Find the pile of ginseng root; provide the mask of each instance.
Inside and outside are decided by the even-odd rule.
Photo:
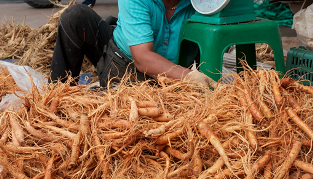
[[[9,178],[27,179],[50,178],[189,178],[248,178],[304,178],[313,176],[313,156],[312,152],[313,128],[313,89],[289,78],[281,78],[275,70],[266,71],[261,69],[254,70],[246,67],[240,74],[229,74],[235,80],[231,84],[219,83],[215,90],[190,82],[183,82],[160,76],[154,83],[150,81],[130,83],[126,75],[118,87],[108,88],[104,91],[92,91],[86,85],[70,86],[71,81],[46,85],[41,93],[34,85],[32,91],[20,97],[25,101],[22,108],[15,111],[9,108],[0,114],[0,174]]]

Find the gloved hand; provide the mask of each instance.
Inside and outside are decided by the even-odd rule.
[[[201,84],[206,87],[214,88],[215,89],[217,85],[217,82],[215,81],[214,80],[203,73],[202,73],[197,70],[194,70],[190,72],[185,76],[186,77],[182,80],[184,81],[188,81],[197,83]]]

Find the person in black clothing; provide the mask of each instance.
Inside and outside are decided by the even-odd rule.
[[[158,75],[162,75],[174,79],[198,83],[208,87],[214,87],[217,83],[212,79],[199,71],[178,65],[178,36],[182,22],[191,16],[195,11],[192,6],[190,0],[185,1],[179,0],[119,0],[119,15],[118,19],[114,18],[104,20],[91,8],[82,4],[77,4],[66,9],[61,16],[59,22],[57,38],[51,65],[51,75],[50,82],[60,80],[65,83],[68,75],[73,77],[77,81],[81,70],[84,54],[96,68],[101,87],[107,87],[113,82],[119,83],[119,80],[126,74],[131,74],[131,81],[136,80],[143,81],[151,78],[156,79]],[[189,48],[187,60],[191,65],[198,51],[198,48]],[[112,22],[117,25],[115,27]]]

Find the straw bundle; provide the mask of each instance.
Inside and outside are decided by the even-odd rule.
[[[46,24],[45,24],[39,28],[32,28],[26,25],[25,26],[25,22],[21,25],[15,25],[14,20],[13,18],[11,22],[7,21],[0,26],[0,59],[20,59],[16,64],[21,65],[27,65],[46,76],[50,76],[50,69],[57,33],[59,18],[65,9],[69,7],[75,3],[75,1],[71,0],[68,5],[63,5],[59,3],[55,4],[58,6],[63,8],[52,15]],[[82,73],[88,72],[92,72],[92,76],[96,81],[96,69],[85,57],[82,68]]]
[[[256,54],[258,61],[262,62],[269,61],[274,61],[274,56],[272,48],[267,44],[263,43],[256,45]]]

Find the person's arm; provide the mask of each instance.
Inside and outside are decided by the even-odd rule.
[[[209,87],[216,88],[217,84],[214,80],[202,73],[197,70],[191,70],[175,64],[158,54],[153,51],[153,42],[149,42],[141,44],[138,45],[130,46],[130,50],[136,67],[140,72],[145,73],[150,76],[154,78],[161,74],[170,78],[175,79],[179,79],[185,81],[189,81],[199,83],[205,86]]]
[[[192,82],[199,83],[205,86],[212,86],[212,83],[216,83],[210,78],[204,74],[196,70],[191,71],[190,69],[179,66],[155,52],[154,51],[154,41],[153,30],[151,24],[151,11],[148,5],[152,1],[134,0],[131,1],[127,0],[122,0],[119,4],[119,15],[121,27],[124,36],[126,36],[122,38],[127,40],[127,45],[129,46],[131,55],[136,67],[138,71],[142,72],[156,79],[158,75],[163,75],[169,78]]]
[[[136,67],[139,71],[145,73],[150,76],[154,78],[155,78],[160,74],[161,74],[170,78],[175,79],[184,79],[185,77],[191,70],[175,64],[169,60],[158,54],[154,52],[154,46],[153,42],[150,42],[141,44],[138,45],[130,46],[130,50]]]

